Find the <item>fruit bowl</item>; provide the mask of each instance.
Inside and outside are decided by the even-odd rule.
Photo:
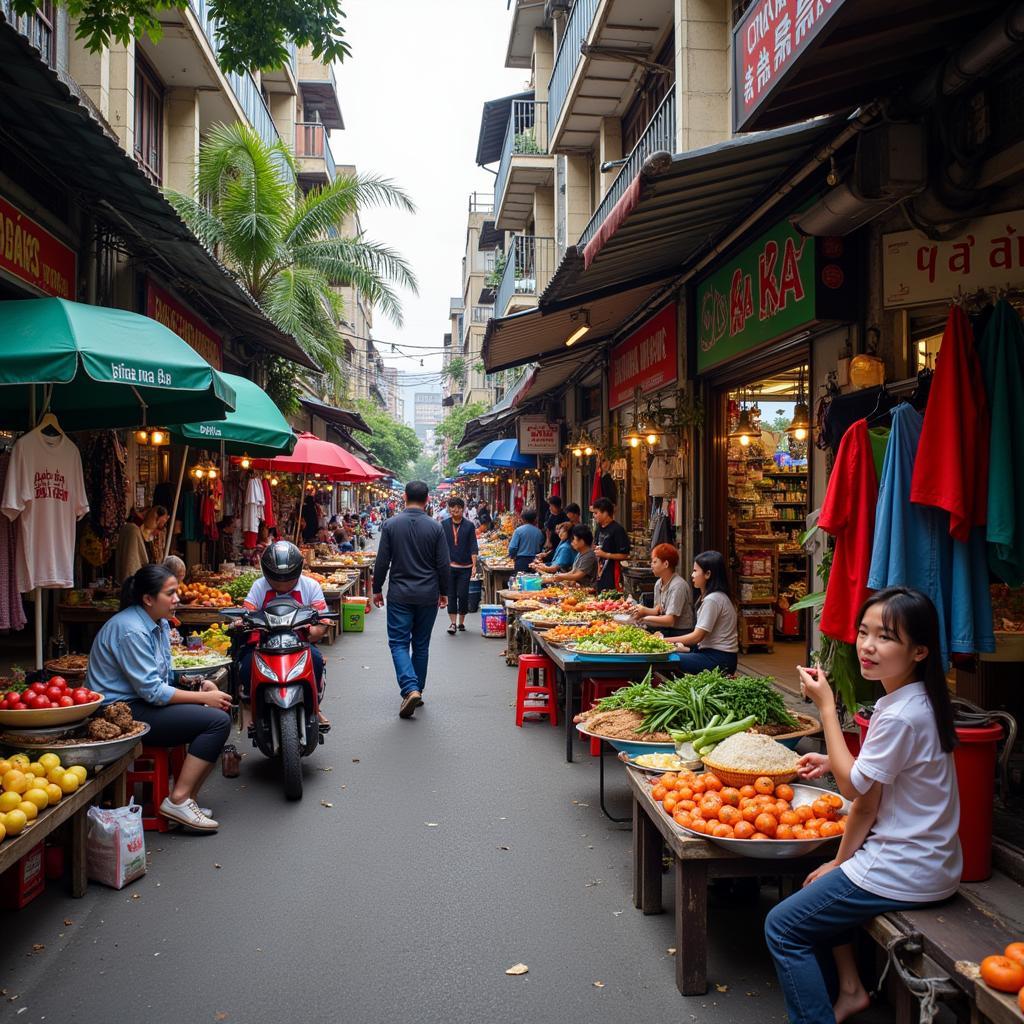
[[[90,774],[114,762],[134,748],[135,745],[143,741],[150,728],[149,723],[143,723],[143,728],[133,735],[104,741],[84,741],[80,744],[65,744],[56,747],[43,741],[13,745],[5,742],[1,745],[12,752],[43,752],[51,750],[59,754],[63,764],[77,764],[87,768]]]
[[[0,710],[0,725],[23,728],[38,728],[76,723],[84,720],[101,706],[102,699],[95,701],[70,707],[50,709]]]

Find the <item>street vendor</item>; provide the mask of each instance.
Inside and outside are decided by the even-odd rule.
[[[547,581],[554,582],[568,582],[583,587],[592,587],[597,577],[597,559],[592,548],[593,542],[593,533],[589,527],[581,524],[572,527],[570,533],[571,545],[576,554],[572,567],[567,571],[550,574]]]
[[[651,568],[656,578],[654,589],[654,608],[648,608],[639,604],[632,613],[633,619],[639,624],[660,630],[665,637],[681,636],[689,632],[693,625],[693,603],[691,586],[675,572],[680,558],[678,549],[671,544],[663,543],[653,547],[651,554]]]
[[[570,541],[571,524],[566,519],[555,526],[557,545],[551,554],[550,564],[546,563],[539,558],[530,564],[530,570],[547,574],[570,571],[575,559],[575,554]]]
[[[528,572],[531,563],[543,548],[544,540],[544,533],[537,525],[537,509],[529,508],[523,511],[521,517],[523,522],[513,531],[508,548],[508,557],[514,561],[514,567],[517,572]]]
[[[725,558],[719,551],[706,551],[696,556],[691,575],[692,584],[700,594],[696,605],[696,623],[692,631],[669,639],[679,648],[681,655],[675,667],[683,673],[694,673],[717,668],[728,674],[735,673],[738,661],[738,624],[736,608],[732,601]]]
[[[121,610],[102,626],[94,643],[88,660],[87,685],[104,695],[104,705],[120,701],[128,702],[135,720],[151,726],[145,742],[150,745],[172,747],[188,743],[188,752],[169,793],[157,809],[160,815],[195,831],[212,832],[220,826],[208,810],[197,803],[200,790],[217,761],[229,735],[231,696],[215,688],[192,692],[172,686],[169,620],[178,604],[178,578],[163,565],[153,564],[142,567],[124,582],[121,597]]]
[[[118,537],[115,559],[115,574],[118,584],[122,584],[126,579],[135,574],[138,569],[152,562],[151,547],[155,536],[167,526],[169,515],[167,509],[160,505],[153,505],[146,510],[140,523],[129,520],[122,527]]]
[[[621,573],[621,563],[628,559],[630,551],[630,542],[629,537],[623,526],[615,520],[615,506],[608,497],[600,497],[593,502],[591,509],[598,527],[594,553],[598,560],[598,577],[596,585],[598,591],[618,590]]]

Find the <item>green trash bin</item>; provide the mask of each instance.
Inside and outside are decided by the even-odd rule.
[[[343,603],[342,616],[342,628],[344,633],[360,633],[364,631],[365,619],[365,598],[346,598]]]

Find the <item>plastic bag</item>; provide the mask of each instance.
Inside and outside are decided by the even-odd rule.
[[[87,815],[87,840],[86,845],[88,877],[118,890],[146,873],[146,854],[141,807],[132,800],[128,806],[114,809],[89,808]]]

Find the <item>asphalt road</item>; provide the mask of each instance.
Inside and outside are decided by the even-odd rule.
[[[398,693],[385,640],[383,612],[373,612],[362,635],[348,634],[327,650],[329,695],[324,707],[335,724],[325,746],[305,764],[305,798],[295,805],[284,801],[272,764],[253,751],[246,754],[238,780],[215,775],[203,796],[223,826],[216,836],[147,833],[150,872],[120,893],[93,883],[83,900],[71,900],[59,882],[23,912],[0,914],[0,1021],[176,1024],[220,1021],[265,1024],[294,1020],[310,1024],[480,1024],[615,1021],[783,1022],[785,1018],[760,928],[774,890],[755,895],[715,892],[710,917],[710,993],[683,999],[674,988],[672,915],[644,917],[631,904],[630,832],[605,820],[597,803],[597,765],[580,743],[575,765],[564,764],[563,732],[539,721],[513,726],[514,672],[499,655],[503,644],[471,632],[448,638],[438,616],[425,706],[409,722],[398,719]],[[626,804],[617,766],[609,763],[612,801]],[[527,963],[529,974],[510,978],[507,967]],[[671,877],[665,877],[666,907],[672,907]]]

